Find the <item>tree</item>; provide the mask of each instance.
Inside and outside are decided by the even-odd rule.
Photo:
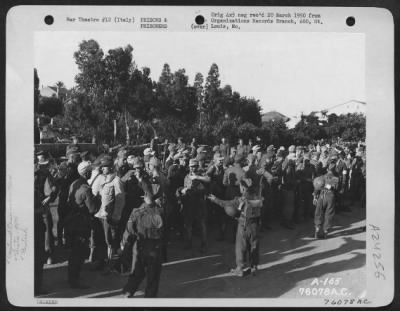
[[[252,98],[251,98],[244,97],[240,99],[237,116],[240,117],[241,122],[245,123],[246,122],[254,124],[256,126],[260,126],[261,124],[261,113],[260,115],[261,108],[259,104],[259,101]]]
[[[63,112],[63,106],[62,101],[55,97],[41,97],[39,101],[38,114],[43,114],[52,118],[53,117],[57,115],[61,115]]]
[[[59,81],[55,83],[55,86],[59,88],[65,88],[65,84],[61,81]]]
[[[204,107],[206,119],[206,122],[213,124],[218,120],[218,116],[215,114],[217,107],[217,103],[219,99],[220,95],[220,89],[219,91],[220,86],[219,71],[217,64],[213,63],[209,71],[208,75],[206,79],[205,90]]]
[[[199,130],[202,126],[202,122],[203,116],[204,110],[203,112],[204,100],[204,86],[203,88],[204,79],[203,75],[201,73],[197,73],[195,76],[193,87],[195,88],[196,92],[196,102],[197,110],[199,114],[199,118],[198,122]]]
[[[124,119],[125,132],[126,136],[125,137],[126,144],[130,143],[128,116],[128,107],[127,109],[129,92],[128,87],[132,65],[132,53],[133,49],[131,45],[128,45],[124,48],[118,48],[109,50],[108,53],[104,59],[104,68],[106,77],[105,88],[105,96],[111,119],[118,120],[120,116]],[[114,128],[114,133],[117,131]]]

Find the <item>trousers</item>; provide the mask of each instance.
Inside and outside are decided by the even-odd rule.
[[[89,254],[89,239],[82,235],[74,233],[69,235],[70,243],[71,247],[68,262],[68,281],[71,283],[78,281],[80,274],[81,268],[85,260]]]
[[[235,247],[236,263],[236,267],[243,269],[246,256],[246,253],[250,253],[249,254],[250,267],[256,267],[259,262],[259,237],[258,239],[259,231],[259,220],[255,219],[250,221],[246,224],[240,219],[237,227],[237,231]]]
[[[317,201],[314,218],[314,222],[315,226],[322,228],[326,233],[330,229],[332,225],[332,221],[335,214],[335,195],[332,191],[328,191],[322,190],[322,191]]]
[[[136,241],[135,246],[133,248],[133,264],[132,273],[130,274],[127,282],[122,291],[126,293],[134,294],[145,277],[147,278],[147,283],[145,289],[145,297],[149,298],[157,296],[162,266],[162,240],[152,240],[147,240]]]

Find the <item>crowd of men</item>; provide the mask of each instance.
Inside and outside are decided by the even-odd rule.
[[[168,261],[168,242],[174,234],[182,237],[182,247],[186,250],[193,248],[193,232],[198,230],[200,238],[199,252],[207,252],[207,239],[233,240],[235,244],[236,268],[231,272],[241,277],[246,269],[246,256],[252,273],[256,275],[258,260],[258,242],[259,230],[270,230],[272,222],[279,222],[281,226],[290,230],[308,218],[313,218],[315,238],[327,238],[335,213],[349,211],[345,201],[360,201],[365,208],[366,157],[365,144],[360,143],[353,147],[342,144],[313,144],[306,146],[264,146],[240,139],[237,145],[231,146],[223,137],[220,144],[213,147],[202,145],[198,146],[194,138],[190,144],[185,144],[180,137],[176,143],[164,144],[161,150],[153,144],[140,153],[121,147],[114,156],[110,153],[95,154],[81,151],[78,144],[73,143],[67,147],[65,160],[58,164],[47,152],[37,152],[35,158],[35,295],[43,294],[42,285],[43,263],[51,264],[58,247],[69,249],[67,281],[72,288],[81,288],[80,271],[85,259],[89,259],[92,268],[106,275],[113,272],[129,273],[128,281],[122,291],[125,297],[132,297],[143,279],[148,278],[144,297],[157,297],[162,262]],[[58,219],[55,238],[53,234],[53,219],[49,206],[58,199]],[[208,237],[208,231],[211,221],[219,229],[216,237]]]

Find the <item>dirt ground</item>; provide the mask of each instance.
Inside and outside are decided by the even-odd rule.
[[[358,206],[351,206],[351,211],[335,215],[334,226],[327,240],[314,240],[312,219],[308,219],[291,230],[283,228],[276,222],[272,223],[272,230],[261,232],[259,270],[256,276],[248,275],[241,278],[230,275],[229,270],[235,266],[234,245],[231,237],[217,243],[215,226],[210,228],[208,235],[209,248],[207,253],[199,253],[200,239],[195,237],[192,250],[183,250],[183,242],[177,237],[172,238],[168,248],[168,262],[163,264],[158,297],[163,298],[275,298],[279,297],[292,298],[321,296],[321,291],[328,289],[345,290],[338,294],[348,297],[361,297],[365,292],[366,285],[365,252],[365,210]],[[45,265],[44,278],[44,289],[50,293],[41,297],[56,297],[60,298],[79,297],[95,298],[108,297],[121,297],[121,290],[128,277],[113,273],[106,275],[88,269],[89,263],[85,264],[81,274],[82,283],[89,287],[85,289],[72,289],[68,287],[67,278],[66,250],[56,249],[56,264]],[[135,296],[143,298],[144,281]],[[336,282],[336,286],[328,286],[329,282]]]

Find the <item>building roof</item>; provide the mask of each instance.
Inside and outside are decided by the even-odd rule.
[[[285,122],[289,121],[290,118],[276,111],[272,111],[262,114],[262,122],[266,122],[280,120],[282,119]]]

